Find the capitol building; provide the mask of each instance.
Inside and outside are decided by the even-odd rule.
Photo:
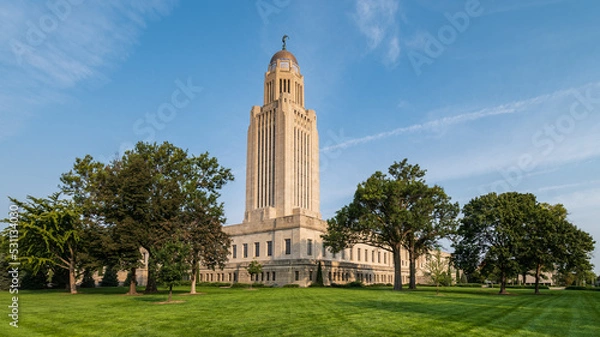
[[[246,199],[243,223],[222,227],[232,240],[228,262],[223,270],[200,269],[199,282],[258,282],[271,285],[297,284],[304,287],[316,281],[318,264],[321,263],[324,284],[343,284],[354,281],[360,281],[366,284],[394,282],[394,270],[392,252],[360,243],[335,254],[327,250],[321,236],[327,232],[327,222],[320,217],[319,143],[316,111],[305,108],[304,81],[298,60],[286,47],[285,38],[283,48],[275,53],[270,60],[264,78],[263,105],[251,107],[247,139]],[[252,279],[246,268],[253,259],[262,265],[263,272]],[[402,283],[408,283],[408,252],[402,251]],[[424,278],[425,256],[417,260],[417,282],[426,282]]]

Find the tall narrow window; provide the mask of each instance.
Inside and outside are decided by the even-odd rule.
[[[254,245],[255,245],[254,249],[255,247],[255,257],[259,257],[260,255],[260,244],[259,242],[255,242]]]
[[[361,261],[361,248],[357,248],[357,260],[360,261]]]
[[[353,248],[350,248],[349,251],[349,258],[351,262],[353,259]]]
[[[313,241],[312,239],[308,239],[307,242],[307,255],[312,255],[312,247]]]
[[[243,246],[243,257],[246,258],[248,257],[248,244],[244,243]]]
[[[299,271],[295,271],[295,281],[299,281]]]
[[[368,262],[368,251],[369,250],[365,249],[365,262]]]
[[[232,254],[234,259],[237,258],[237,245],[233,245],[232,248]]]
[[[381,263],[381,252],[378,251],[378,263]]]
[[[272,272],[272,281],[276,281],[276,273],[274,272]]]
[[[267,256],[272,256],[272,241],[267,241]]]
[[[291,254],[291,239],[285,239],[285,254],[287,255]]]

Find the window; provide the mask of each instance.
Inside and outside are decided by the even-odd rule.
[[[246,258],[248,257],[248,244],[244,243],[243,246],[243,257]]]
[[[309,280],[312,281],[313,275],[313,271],[311,271],[313,270],[309,271]]]
[[[268,272],[266,273],[267,277],[267,281],[270,281],[270,272]]]
[[[327,256],[327,252],[325,243],[323,243],[323,257],[326,257]]]
[[[295,281],[299,281],[299,271],[295,271]]]
[[[260,244],[259,242],[255,242],[254,244],[255,252],[255,257],[259,257],[260,255]]]
[[[285,254],[287,255],[291,254],[291,239],[285,239]]]
[[[384,255],[384,264],[387,264],[387,252],[384,252],[383,257]]]
[[[232,252],[234,260],[236,257],[237,259],[237,245],[233,245],[232,248]]]
[[[381,263],[381,252],[378,251],[378,263]]]
[[[312,255],[312,247],[313,241],[310,239],[308,239],[307,242],[307,255]]]
[[[276,273],[274,272],[272,272],[272,280],[275,281],[276,279]]]
[[[358,261],[361,261],[361,249],[359,248],[357,248],[357,257]]]
[[[341,256],[342,260],[345,260],[345,252],[347,251],[343,250],[342,249]]]
[[[351,262],[353,259],[353,248],[350,248],[349,251],[349,258]]]
[[[373,262],[374,264],[375,260],[375,252],[373,249],[371,252],[371,262]]]
[[[365,257],[365,262],[368,262],[368,251],[369,250],[365,249],[365,255],[364,259]]]
[[[267,241],[267,256],[272,256],[272,241]]]
[[[238,280],[238,276],[237,272],[234,272],[233,274],[234,282],[237,282]]]

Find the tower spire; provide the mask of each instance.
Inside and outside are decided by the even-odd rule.
[[[289,36],[285,35],[282,37],[283,47],[282,45],[282,50],[286,50],[286,39],[289,39]]]

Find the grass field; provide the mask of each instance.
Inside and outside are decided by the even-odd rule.
[[[198,290],[205,294],[193,296],[184,295],[187,289],[182,287],[177,289],[173,299],[183,303],[157,304],[167,299],[166,291],[156,295],[124,296],[125,288],[85,289],[78,296],[56,291],[20,291],[19,296],[19,329],[9,326],[10,295],[5,290],[0,296],[0,305],[3,309],[0,336],[248,336],[501,336],[600,336],[600,291],[560,291],[546,290],[539,296],[533,295],[531,290],[510,290],[512,295],[502,296],[496,295],[497,289],[445,288],[437,296],[434,288],[422,288],[416,291],[393,292],[389,289],[289,288],[263,288],[256,290],[203,287]]]

